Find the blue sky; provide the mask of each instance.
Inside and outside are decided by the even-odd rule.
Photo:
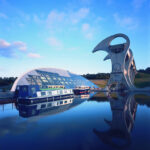
[[[149,0],[71,0],[57,0],[53,1],[49,0],[0,0],[0,76],[18,76],[24,72],[35,68],[44,67],[62,68],[78,74],[90,73],[107,72],[111,72],[111,65],[110,61],[102,61],[106,54],[105,52],[92,53],[93,48],[103,39],[110,35],[118,33],[123,33],[128,35],[131,41],[131,45],[130,46],[133,52],[137,68],[138,69],[150,66],[150,16],[148,10],[150,10],[150,5]]]

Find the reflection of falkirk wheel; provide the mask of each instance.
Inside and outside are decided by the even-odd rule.
[[[117,93],[117,100],[113,99],[110,95],[109,99],[111,107],[112,115],[112,121],[109,121],[105,119],[104,120],[110,127],[108,130],[104,131],[100,131],[96,129],[93,129],[93,132],[100,138],[102,142],[106,143],[106,144],[118,149],[124,149],[130,146],[131,142],[131,135],[130,135],[133,128],[136,114],[137,108],[137,104],[134,98],[134,94],[132,93],[127,93],[130,95],[123,94],[125,95],[119,95],[119,93]],[[123,142],[120,142],[121,141]]]
[[[126,35],[122,34],[116,34],[107,38],[102,41],[94,48],[93,52],[95,52],[101,50],[105,51],[109,54],[104,58],[104,60],[111,59],[112,67],[112,71],[110,75],[110,78],[105,89],[107,90],[111,88],[111,86],[115,85],[115,90],[121,90],[126,89],[133,90],[135,89],[134,85],[133,85],[136,72],[136,68],[131,49],[129,48],[130,44],[130,40],[129,39]],[[111,41],[118,37],[121,37],[125,39],[126,41],[126,43],[119,44],[115,45],[110,45]]]

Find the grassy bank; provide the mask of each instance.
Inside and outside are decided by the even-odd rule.
[[[135,81],[134,85],[139,88],[148,87],[149,86],[150,88],[150,74],[142,73],[138,73],[135,77]],[[95,84],[102,88],[106,86],[108,80],[102,79],[91,79],[93,80],[89,80],[91,81]]]
[[[150,88],[150,74],[142,73],[138,73],[135,78],[135,86],[139,88],[148,87],[149,86]]]
[[[108,80],[102,79],[96,79],[94,80],[95,79],[91,80],[90,81],[102,88],[104,88],[106,85]]]

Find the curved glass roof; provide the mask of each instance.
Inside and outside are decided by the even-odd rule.
[[[17,85],[39,85],[41,89],[42,88],[47,88],[49,86],[54,86],[52,85],[60,86],[64,86],[66,88],[72,88],[84,86],[93,87],[97,88],[97,86],[93,83],[90,81],[79,75],[77,75],[66,70],[51,68],[38,68],[40,69],[35,69],[28,72],[19,77],[15,82],[11,90],[11,91],[15,91]]]

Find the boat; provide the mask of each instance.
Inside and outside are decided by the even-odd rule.
[[[90,88],[89,87],[81,86],[82,87],[77,87],[74,89],[73,90],[74,94],[77,95],[89,94],[90,92]]]
[[[19,103],[26,104],[34,104],[44,102],[49,102],[58,100],[63,99],[72,98],[74,97],[74,93],[72,89],[53,89],[41,90],[35,86],[31,85],[33,86],[20,86],[17,94],[17,100]]]

